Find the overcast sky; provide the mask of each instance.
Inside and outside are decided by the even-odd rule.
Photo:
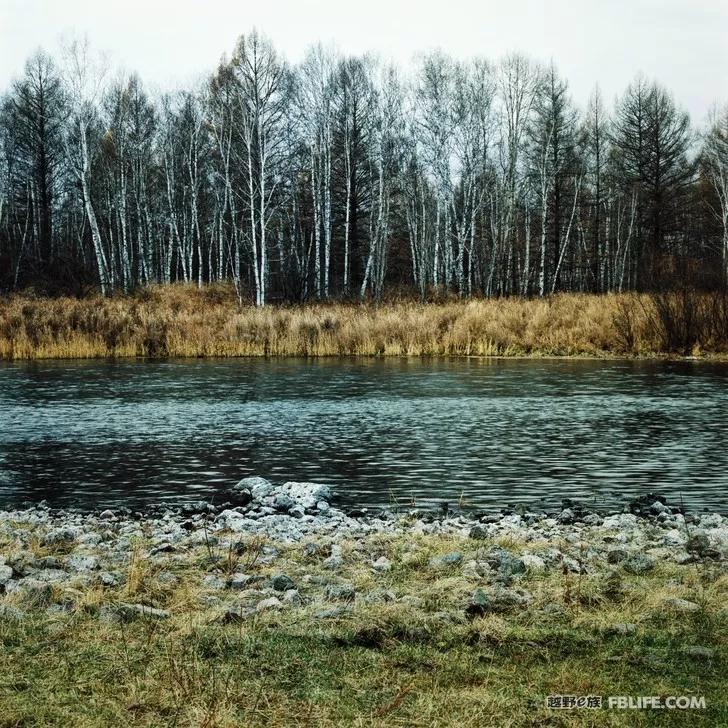
[[[478,54],[493,59],[515,49],[543,61],[553,60],[570,83],[574,99],[582,105],[597,81],[609,103],[639,71],[666,84],[697,122],[702,122],[714,101],[728,102],[728,0],[288,0],[0,0],[0,89],[4,89],[21,70],[26,57],[39,46],[55,52],[62,34],[87,34],[94,47],[108,52],[114,64],[138,71],[146,82],[161,88],[182,86],[214,67],[222,54],[231,50],[238,35],[256,27],[271,38],[279,50],[291,61],[299,61],[306,46],[314,41],[333,42],[343,52],[358,53],[371,50],[407,66],[415,53],[439,47],[460,58]]]

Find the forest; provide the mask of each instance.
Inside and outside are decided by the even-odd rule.
[[[697,126],[661,84],[638,74],[613,104],[595,88],[585,108],[578,108],[557,69],[515,53],[494,61],[479,57],[464,63],[436,50],[415,58],[411,68],[398,69],[372,56],[346,56],[327,46],[313,44],[300,64],[290,65],[263,35],[255,31],[242,37],[213,73],[192,88],[153,94],[137,75],[116,71],[85,41],[68,42],[56,58],[39,49],[0,98],[0,292],[29,291],[41,296],[128,293],[151,284],[232,282],[240,304],[377,299],[392,294],[427,300],[436,292],[462,297],[546,296],[559,292],[590,293],[663,290],[686,280],[704,291],[724,287],[728,278],[728,105]]]

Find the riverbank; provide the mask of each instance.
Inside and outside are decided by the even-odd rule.
[[[144,289],[132,296],[48,299],[19,295],[0,300],[0,359],[139,357],[319,356],[530,356],[647,357],[688,356],[728,357],[728,297],[684,292],[657,296],[629,294],[592,295],[563,294],[541,299],[495,299],[431,303],[393,302],[374,306],[339,303],[296,306],[240,307],[230,286],[197,287],[173,285]]]
[[[643,725],[654,723],[654,710],[559,710],[546,708],[548,695],[645,696],[703,696],[705,709],[663,711],[660,725],[720,725],[728,719],[725,694],[728,519],[718,514],[686,515],[657,497],[643,499],[621,513],[598,514],[571,503],[547,513],[434,514],[425,512],[343,512],[334,505],[327,487],[310,484],[273,485],[261,479],[246,479],[228,494],[229,502],[216,507],[201,503],[136,515],[122,510],[84,513],[34,508],[0,513],[0,698],[3,725],[390,725]]]

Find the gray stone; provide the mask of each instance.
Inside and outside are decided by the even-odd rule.
[[[525,573],[527,567],[523,560],[510,552],[503,549],[495,549],[485,554],[485,560],[491,568],[498,571],[502,577],[509,578],[515,575]]]
[[[531,600],[530,594],[503,588],[495,588],[487,590],[479,588],[474,591],[469,604],[466,609],[466,613],[471,616],[476,616],[488,613],[498,613],[511,611],[517,608],[522,608],[528,605]]]
[[[220,621],[224,624],[238,624],[248,619],[256,613],[255,608],[242,606],[241,605],[229,607],[222,616]]]
[[[116,611],[120,618],[129,621],[133,619],[141,617],[153,619],[167,619],[170,615],[169,611],[138,603],[121,603],[116,606]]]
[[[545,561],[540,557],[534,554],[521,554],[520,561],[525,565],[527,572],[538,574],[545,572],[546,568]]]
[[[51,546],[66,543],[70,543],[76,540],[77,536],[79,535],[76,529],[68,527],[62,527],[60,528],[52,529],[43,536],[40,540],[41,546]]]
[[[650,506],[650,510],[654,515],[665,514],[671,514],[671,509],[660,501],[656,501]]]
[[[270,597],[259,602],[256,606],[256,612],[259,612],[273,610],[279,610],[283,609],[283,605],[281,601],[276,597]]]
[[[284,574],[280,574],[273,577],[271,581],[271,584],[274,590],[280,592],[284,592],[290,590],[295,589],[295,583],[291,578]]]
[[[24,611],[13,606],[0,604],[0,620],[11,621],[21,621],[26,616]]]
[[[259,500],[269,495],[273,492],[274,488],[273,484],[269,481],[261,477],[254,476],[242,479],[235,485],[233,489],[239,491],[249,490],[254,500]]]
[[[694,602],[680,598],[669,598],[662,601],[663,606],[674,611],[686,613],[695,612],[701,609],[700,605]]]
[[[385,572],[391,570],[392,566],[391,562],[384,556],[381,556],[380,558],[373,562],[372,567],[375,571],[380,572]]]
[[[273,504],[276,510],[286,512],[296,505],[295,501],[288,495],[283,493],[280,493],[275,496]]]
[[[96,556],[88,555],[75,554],[66,558],[65,564],[68,569],[78,572],[86,572],[93,571],[99,568],[99,561]]]
[[[39,608],[46,607],[51,603],[53,594],[51,585],[47,582],[31,577],[26,577],[15,583],[16,587],[13,591],[23,606],[29,608]]]
[[[615,623],[606,629],[607,634],[622,636],[635,633],[637,628],[635,624],[631,623]]]
[[[331,490],[328,486],[321,484],[309,482],[302,482],[288,481],[278,488],[278,492],[284,493],[290,497],[295,501],[302,502],[306,499],[313,499],[312,504],[314,508],[317,502],[322,501],[330,502],[332,496]]]
[[[701,555],[710,548],[710,543],[707,535],[703,532],[699,532],[692,533],[685,544],[686,551],[700,555]]]
[[[457,565],[462,561],[462,554],[459,552],[451,552],[446,554],[434,557],[429,560],[428,565],[430,569],[439,570],[443,570],[452,568]]]
[[[114,574],[110,572],[102,572],[98,574],[98,581],[102,586],[111,588],[119,585],[120,579]]]
[[[621,563],[625,561],[629,558],[629,554],[625,549],[616,548],[610,549],[607,553],[607,562],[610,564],[616,564]]]
[[[219,576],[214,574],[206,574],[202,579],[201,584],[203,588],[208,589],[215,590],[219,590],[225,588],[226,584],[225,580]]]
[[[693,646],[685,646],[682,651],[686,656],[701,660],[710,660],[714,658],[715,654],[715,650],[704,646]]]
[[[293,606],[297,607],[302,605],[303,601],[297,589],[290,589],[285,591],[282,597],[283,603],[289,606]]]
[[[573,524],[575,520],[575,515],[573,511],[569,508],[564,508],[557,518],[558,522],[562,524]]]
[[[339,585],[330,585],[326,587],[325,594],[327,600],[332,601],[341,601],[350,602],[354,600],[355,596],[355,590],[352,584],[343,584]]]
[[[230,588],[239,591],[245,589],[253,584],[263,582],[265,577],[257,575],[250,575],[239,573],[235,573],[230,580]]]
[[[10,566],[4,565],[0,565],[0,587],[2,587],[6,584],[12,579],[13,575],[13,570]]]
[[[341,617],[350,613],[352,608],[344,606],[339,606],[333,608],[316,611],[313,615],[314,618],[319,619],[333,619]]]
[[[156,555],[166,553],[172,553],[177,551],[177,548],[172,544],[167,541],[164,541],[153,547],[150,551],[150,555]]]
[[[635,554],[622,563],[624,568],[628,573],[636,575],[644,574],[650,571],[654,568],[655,564],[654,560],[645,554]]]
[[[99,517],[103,519],[108,520],[115,518],[115,515],[113,511],[109,509],[107,509],[101,512]]]
[[[485,540],[489,538],[489,533],[487,527],[480,525],[475,525],[470,529],[469,536],[471,539],[480,540]]]
[[[396,595],[390,590],[381,588],[374,590],[363,597],[363,601],[366,603],[388,603],[396,601]]]

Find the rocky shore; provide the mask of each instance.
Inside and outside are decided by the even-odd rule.
[[[724,574],[728,553],[728,519],[719,514],[685,515],[660,496],[650,495],[628,504],[621,513],[600,514],[570,502],[552,512],[490,513],[346,512],[332,505],[332,492],[326,485],[290,482],[278,486],[255,476],[243,480],[227,494],[228,502],[217,508],[202,502],[176,508],[160,507],[145,515],[117,509],[91,513],[52,510],[42,506],[0,513],[0,617],[21,619],[28,610],[71,611],[84,602],[83,593],[93,589],[96,603],[86,606],[102,619],[128,619],[135,616],[168,617],[171,610],[165,597],[183,578],[196,589],[197,607],[226,622],[246,619],[266,610],[307,609],[312,618],[337,617],[360,602],[401,601],[419,609],[418,594],[394,591],[388,572],[413,565],[436,578],[457,576],[461,602],[449,615],[456,618],[529,606],[534,596],[523,587],[524,577],[551,574],[613,578],[651,573],[658,565],[708,565]],[[662,606],[682,612],[700,608],[692,600],[666,597]],[[134,588],[135,568],[146,563],[146,592]]]

